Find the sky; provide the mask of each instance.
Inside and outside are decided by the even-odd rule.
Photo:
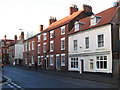
[[[82,9],[82,5],[84,4],[91,5],[92,7],[93,13],[95,14],[100,12],[111,7],[113,7],[113,3],[118,0],[0,0],[0,39],[3,39],[5,34],[7,37],[5,38],[10,39],[14,39],[14,35],[20,36],[21,30],[20,30],[21,28],[23,32],[24,30],[25,36],[26,39],[26,34],[27,32],[36,34],[39,33],[39,27],[41,24],[44,25],[44,29],[48,27],[49,25],[49,20],[50,16],[56,17],[57,20],[59,20],[69,15],[69,7],[73,5],[71,4],[76,4],[80,10]]]

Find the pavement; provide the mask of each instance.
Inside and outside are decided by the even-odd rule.
[[[26,67],[28,66],[15,66],[17,65],[14,66],[8,65],[12,67],[24,69],[33,71],[38,72],[49,74],[62,76],[68,78],[74,78],[84,80],[94,81],[104,83],[113,84],[111,85],[116,85],[120,86],[120,82],[117,81],[119,81],[118,78],[113,77],[111,74],[96,73],[85,73],[81,74],[78,72],[64,71],[52,70],[46,69],[42,69],[38,68],[37,71],[34,67],[30,68]]]

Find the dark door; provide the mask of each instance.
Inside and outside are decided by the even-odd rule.
[[[85,72],[84,71],[84,63],[82,59],[81,61],[81,73]]]

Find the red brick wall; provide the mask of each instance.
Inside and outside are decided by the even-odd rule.
[[[26,57],[26,53],[29,53],[28,58],[30,55],[31,62],[32,64],[32,53],[34,53],[34,63],[38,61],[37,58],[38,51],[38,47],[37,43],[38,45],[37,41],[38,43],[38,38],[37,37],[33,37],[33,38],[27,40],[22,43],[24,43],[24,47],[23,58],[23,65],[26,65],[25,62]],[[25,50],[25,43],[28,42],[28,51]],[[34,50],[32,50],[32,41],[34,41]],[[29,42],[31,42],[30,48],[31,48],[29,52]],[[34,66],[34,64],[31,65]],[[29,64],[29,59],[28,62]],[[28,64],[27,63],[27,65],[28,65]]]

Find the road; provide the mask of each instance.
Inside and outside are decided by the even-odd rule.
[[[38,72],[29,70],[16,67],[6,66],[4,68],[3,75],[10,79],[9,81],[11,82],[4,83],[2,87],[5,88],[17,88],[15,87],[20,88],[117,88],[117,86],[109,84],[108,84],[97,82],[85,80],[83,80],[72,78],[68,78],[56,75],[49,74],[45,73]]]

